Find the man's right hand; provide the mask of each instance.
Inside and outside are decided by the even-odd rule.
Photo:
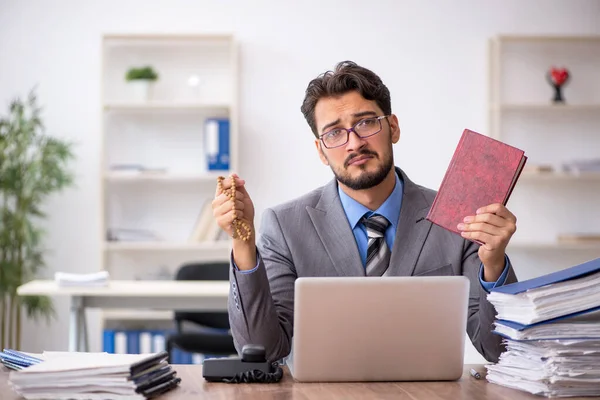
[[[219,186],[217,186],[214,200],[212,202],[213,214],[220,228],[224,230],[230,237],[233,237],[233,256],[236,266],[241,270],[249,270],[255,267],[257,262],[255,241],[254,214],[254,207],[251,199],[245,188],[245,181],[235,174],[234,174],[236,190],[235,199],[235,211],[233,205],[233,201],[225,194],[220,192]],[[232,223],[235,218],[245,222],[251,231],[249,241],[244,241],[237,237]],[[227,177],[222,183],[223,190],[229,190],[231,187],[231,178]]]

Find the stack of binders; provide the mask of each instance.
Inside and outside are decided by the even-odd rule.
[[[492,289],[487,298],[497,310],[494,332],[502,336],[506,349],[496,364],[487,365],[487,380],[493,383],[548,397],[600,396],[600,258],[552,274]]]
[[[27,400],[40,399],[87,399],[144,400],[158,396],[177,387],[181,380],[167,362],[167,352],[148,354],[68,353],[63,352],[55,353],[50,352],[37,356],[39,361],[10,372],[9,383],[15,392]]]

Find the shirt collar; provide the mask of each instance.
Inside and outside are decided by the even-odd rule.
[[[374,213],[379,214],[387,218],[390,223],[396,228],[399,218],[401,206],[403,190],[403,185],[397,174],[395,174],[395,185],[391,194],[378,209],[373,212],[366,207],[350,197],[338,186],[338,191],[343,208],[350,224],[353,230],[360,220],[366,213],[370,215]]]

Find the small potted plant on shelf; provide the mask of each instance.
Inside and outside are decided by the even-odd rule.
[[[9,348],[20,350],[22,318],[23,311],[29,317],[36,319],[43,316],[49,319],[55,315],[53,305],[50,299],[44,296],[31,296],[21,297],[17,295],[17,288],[37,276],[45,265],[44,232],[44,206],[49,197],[72,185],[74,181],[74,175],[70,165],[74,155],[71,143],[46,134],[34,91],[24,100],[16,99],[11,102],[7,113],[0,116],[0,349]]]
[[[152,89],[155,82],[158,78],[157,72],[150,66],[144,66],[140,67],[132,67],[126,72],[125,79],[132,90],[134,99],[138,101],[148,101],[152,96]]]

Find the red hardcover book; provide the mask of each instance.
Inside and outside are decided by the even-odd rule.
[[[478,208],[494,203],[499,203],[506,205],[524,166],[527,160],[524,151],[487,136],[465,129],[461,137],[431,208],[426,218],[433,223],[460,235],[457,225],[467,216],[474,216]]]

